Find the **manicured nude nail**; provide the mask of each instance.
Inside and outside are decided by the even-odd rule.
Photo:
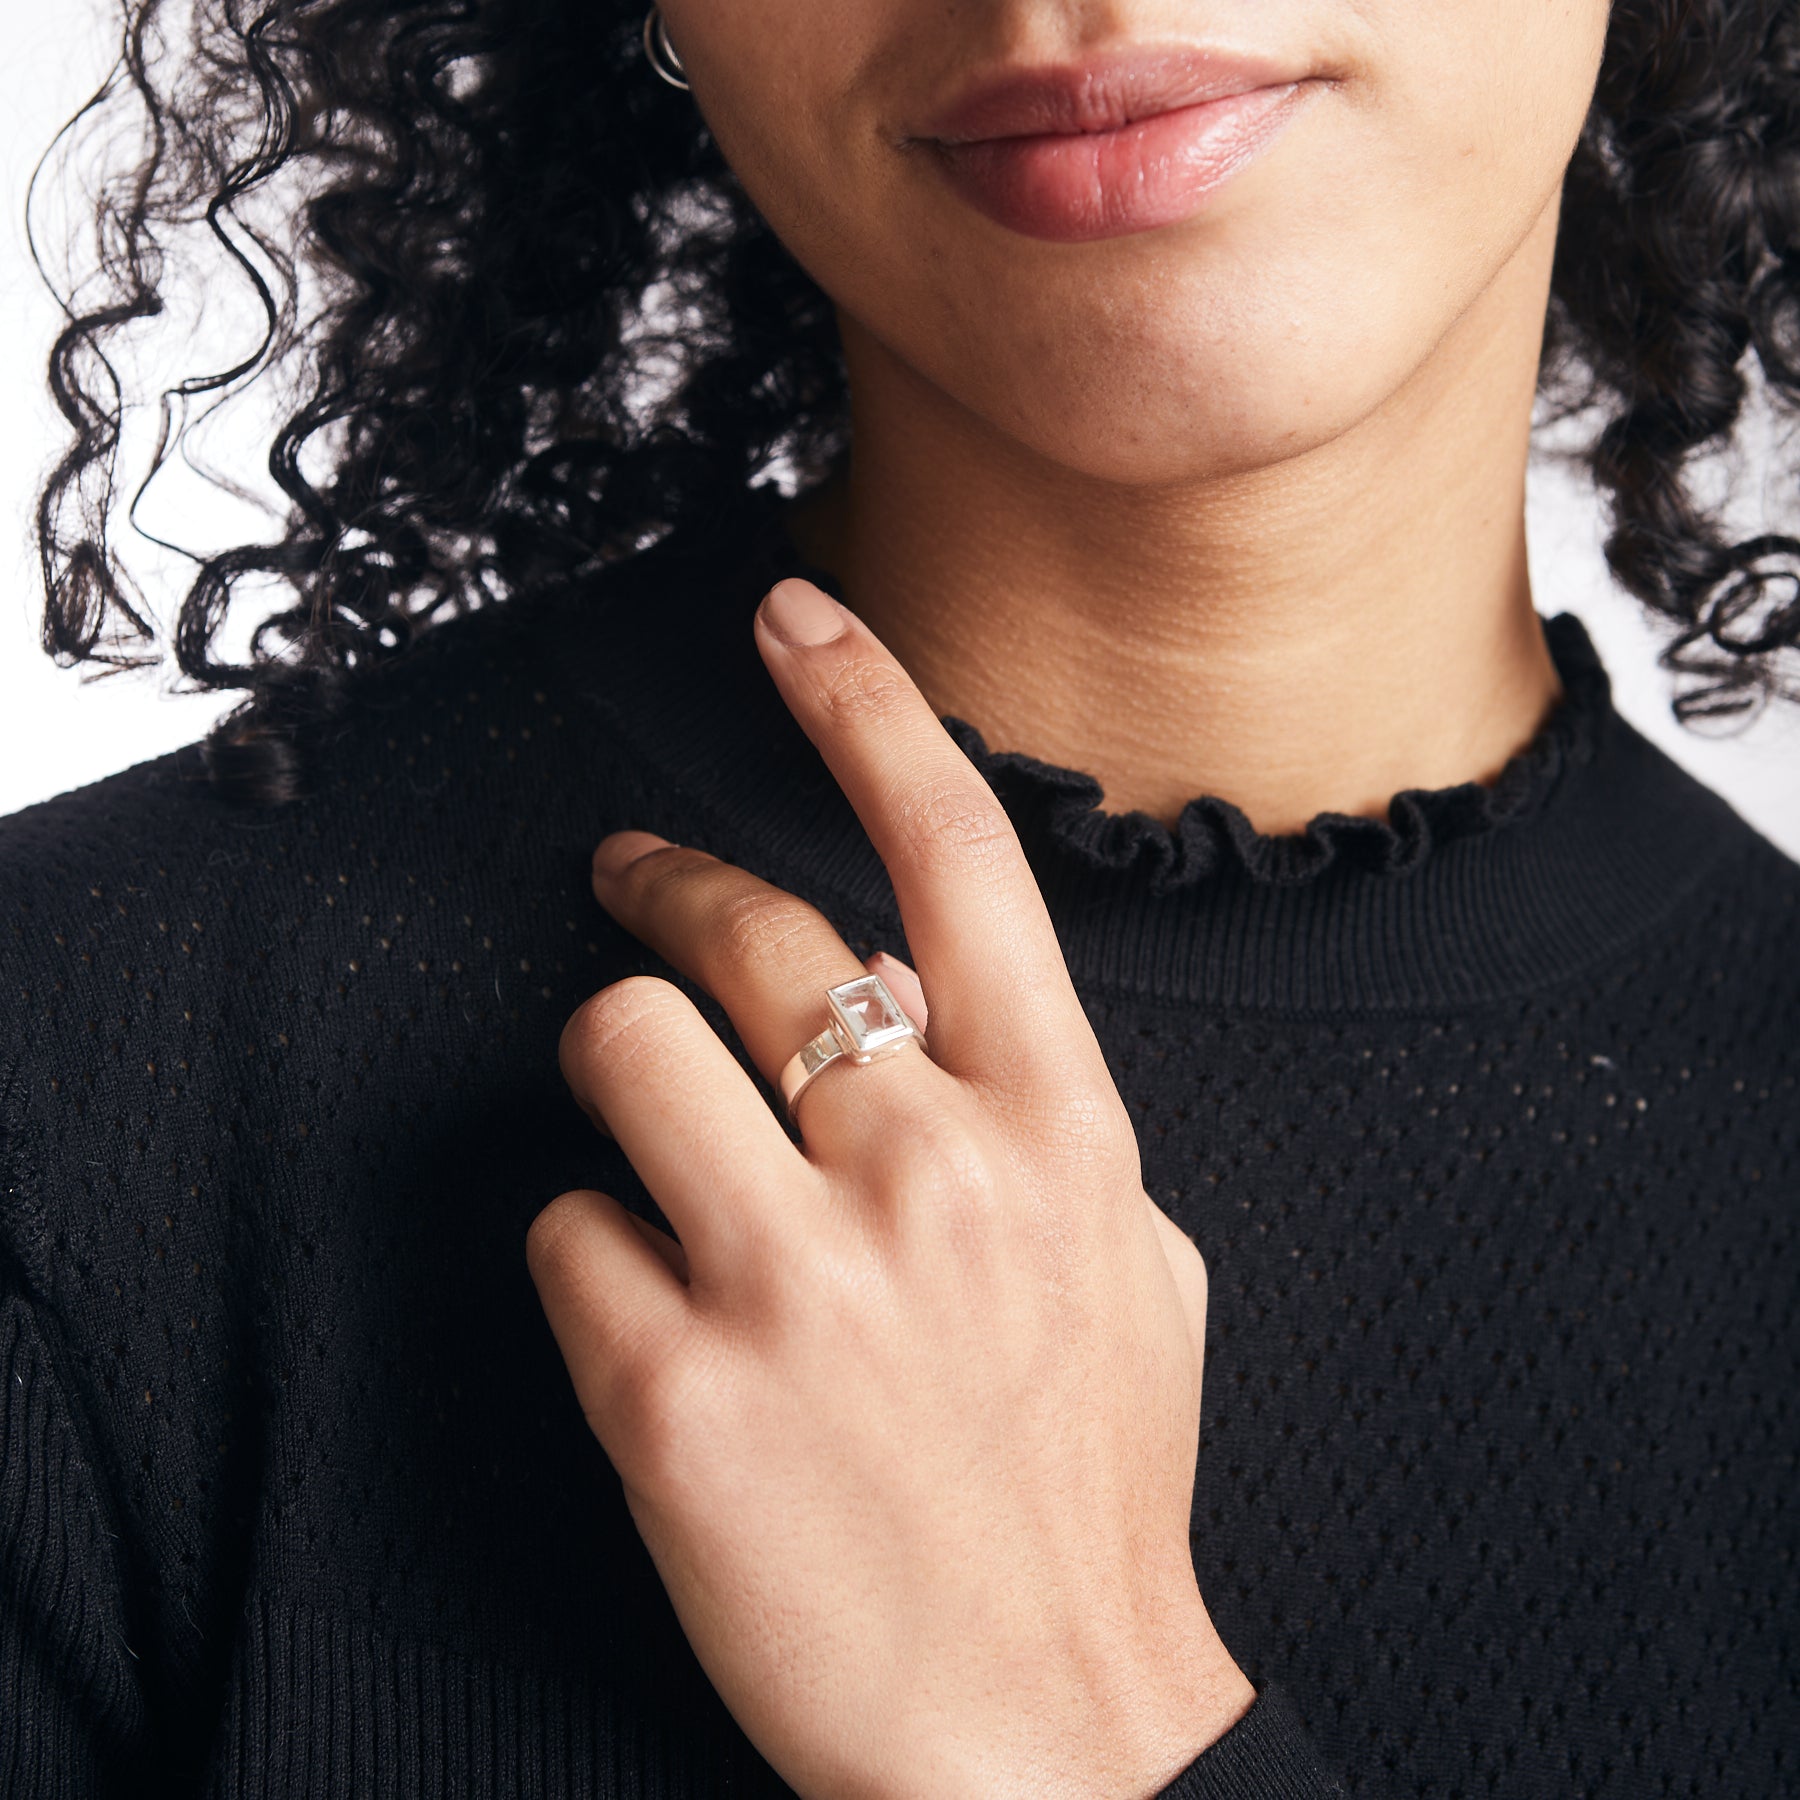
[[[640,856],[668,844],[667,840],[655,834],[639,830],[623,830],[604,837],[593,852],[592,869],[597,877],[605,878],[619,874]]]
[[[848,613],[839,604],[812,584],[797,578],[789,578],[775,585],[763,601],[761,610],[765,621],[777,637],[791,644],[810,647],[826,643],[840,635],[845,628]]]

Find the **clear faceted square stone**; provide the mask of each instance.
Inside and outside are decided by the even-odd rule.
[[[910,1035],[910,1022],[881,979],[871,974],[828,989],[828,998],[853,1055],[863,1055],[885,1044]]]

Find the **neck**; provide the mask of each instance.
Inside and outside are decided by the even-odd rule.
[[[1015,749],[1098,777],[1110,811],[1141,810],[1173,826],[1186,799],[1206,792],[1235,802],[1261,832],[1298,832],[1322,810],[1383,818],[1395,792],[1491,780],[1537,728],[1561,691],[1532,601],[1524,547],[1525,474],[1555,209],[1403,387],[1349,432],[1277,465],[1153,489],[1119,486],[1049,462],[961,408],[844,317],[855,446],[846,468],[791,509],[789,531],[809,557],[838,576],[846,600],[904,664],[936,711],[974,723],[993,750]]]

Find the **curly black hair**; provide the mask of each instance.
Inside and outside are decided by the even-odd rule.
[[[832,306],[751,207],[688,99],[645,67],[640,0],[195,0],[188,35],[171,47],[161,0],[124,0],[120,62],[84,114],[132,107],[143,129],[127,169],[98,188],[94,270],[50,355],[50,388],[75,438],[42,487],[37,516],[46,649],[61,662],[127,665],[153,659],[154,628],[110,542],[125,394],[108,353],[116,336],[158,313],[166,241],[183,228],[207,229],[260,303],[267,328],[254,354],[167,393],[152,473],[182,437],[190,399],[231,394],[278,367],[292,384],[267,465],[289,507],[281,537],[204,556],[174,618],[173,654],[189,683],[247,694],[206,741],[210,778],[232,796],[271,804],[304,792],[310,732],[343,703],[357,671],[401,653],[419,630],[456,611],[580,576],[687,524],[723,518],[735,498],[781,471],[802,487],[826,472],[848,442],[847,388]],[[1697,476],[1739,429],[1753,384],[1782,412],[1800,401],[1800,11],[1791,0],[1614,0],[1598,90],[1566,178],[1541,379],[1553,415],[1598,419],[1580,453],[1611,507],[1607,557],[1622,585],[1677,628],[1660,662],[1699,680],[1673,701],[1682,722],[1800,696],[1782,666],[1800,642],[1800,540],[1774,530],[1739,540]],[[234,662],[219,652],[227,614],[272,585],[278,596]]]

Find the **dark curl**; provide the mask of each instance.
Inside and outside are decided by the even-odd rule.
[[[207,741],[211,778],[233,796],[273,803],[304,792],[308,746],[362,669],[396,655],[436,619],[529,588],[571,581],[675,528],[724,518],[745,489],[784,468],[802,486],[821,476],[848,442],[847,396],[832,307],[744,198],[687,97],[654,78],[642,57],[642,0],[194,0],[192,37],[166,45],[163,0],[123,0],[122,58],[89,114],[131,109],[143,128],[129,169],[99,188],[95,264],[50,357],[50,385],[75,439],[42,488],[38,513],[47,649],[62,662],[124,665],[154,660],[154,629],[110,543],[126,393],[110,359],[117,340],[160,311],[164,250],[182,230],[204,230],[263,310],[263,341],[229,367],[171,390],[151,474],[183,439],[190,401],[226,398],[271,369],[290,382],[267,467],[287,506],[279,537],[204,556],[174,618],[173,653],[189,683],[247,695]],[[1701,477],[1745,417],[1753,351],[1761,389],[1781,412],[1800,402],[1800,15],[1790,0],[1615,0],[1598,92],[1566,181],[1542,381],[1553,411],[1600,421],[1581,452],[1612,508],[1607,558],[1623,585],[1677,628],[1661,662],[1699,680],[1673,702],[1682,721],[1800,696],[1781,667],[1800,642],[1800,540],[1772,531],[1738,540]],[[228,621],[244,644],[234,661],[220,650]]]

